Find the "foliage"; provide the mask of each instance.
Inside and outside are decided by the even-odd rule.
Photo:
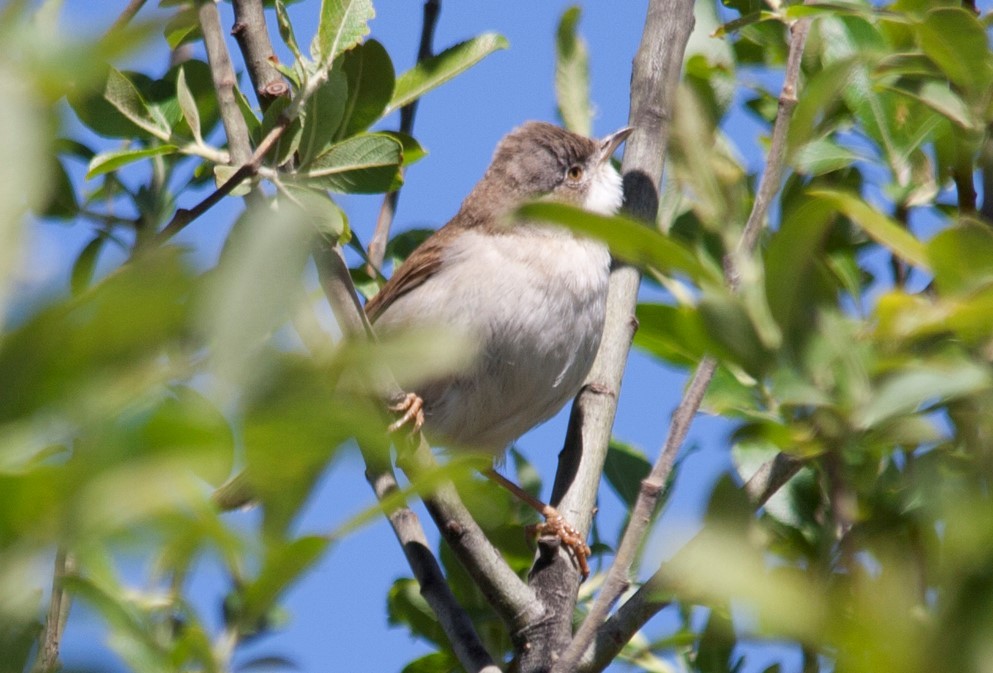
[[[539,202],[521,212],[609,242],[618,258],[640,266],[660,300],[639,304],[636,346],[673,367],[691,369],[709,355],[719,363],[703,407],[735,424],[728,444],[738,470],[715,486],[701,532],[645,583],[678,626],[661,638],[638,632],[617,656],[644,670],[739,671],[749,664],[749,643],[771,639],[799,649],[806,671],[984,670],[991,632],[993,368],[993,197],[973,185],[993,186],[993,60],[986,18],[953,2],[774,4],[727,0],[721,8],[701,1],[676,105],[658,228]],[[36,592],[56,556],[56,588],[89,605],[106,625],[114,651],[134,670],[226,670],[245,640],[279,625],[281,599],[292,583],[376,508],[329,536],[300,535],[293,525],[323,470],[357,438],[381,457],[387,452],[377,386],[384,367],[406,383],[458,364],[465,350],[434,334],[375,344],[333,344],[319,326],[306,283],[312,249],[346,243],[366,257],[333,193],[384,193],[401,187],[403,169],[426,154],[414,137],[380,129],[384,118],[508,45],[500,35],[481,34],[397,74],[387,50],[368,35],[370,0],[323,0],[310,48],[301,50],[283,0],[270,3],[292,63],[279,67],[292,92],[259,110],[238,85],[232,93],[253,148],[273,137],[276,145],[230,194],[247,198],[218,263],[206,269],[161,233],[236,174],[210,65],[186,59],[159,75],[115,68],[124,52],[155,39],[175,47],[203,39],[194,2],[162,2],[172,15],[164,25],[133,23],[85,40],[61,32],[51,7],[14,3],[0,11],[0,80],[10,94],[0,147],[20,160],[0,167],[0,671],[46,670],[41,643],[53,631]],[[785,68],[790,24],[812,21],[785,157],[786,177],[756,256],[740,251],[737,243],[756,199],[758,173],[728,129],[744,110],[771,133],[779,94],[764,85]],[[14,296],[15,272],[31,216],[92,231],[71,270],[66,295],[32,302]],[[532,514],[455,463],[445,471],[515,572],[525,575],[534,557],[519,531]],[[578,30],[579,8],[566,10],[556,33],[558,111],[565,125],[587,132],[591,118],[588,52]],[[389,620],[437,650],[408,664],[407,671],[458,671],[458,658],[413,578],[399,578],[387,598]],[[444,547],[441,567],[489,651],[503,661],[516,645],[472,577]],[[231,586],[220,629],[195,608],[184,581],[206,554],[217,558]],[[239,526],[218,513],[209,493],[238,468],[262,505],[258,525]],[[609,452],[604,479],[629,507],[652,461],[618,438]],[[780,453],[803,460],[803,468],[760,508],[740,488],[758,465]],[[146,555],[154,569],[139,591],[126,582],[120,552]],[[400,262],[426,234],[416,230],[393,237],[387,257]],[[621,532],[597,529],[591,546],[606,563]],[[521,455],[513,453],[518,478],[532,492],[541,481]],[[379,282],[362,267],[351,270],[363,293],[372,294]],[[599,573],[582,589],[577,618],[588,608]],[[62,99],[83,131],[53,111]],[[730,263],[741,280],[733,290],[724,277]]]

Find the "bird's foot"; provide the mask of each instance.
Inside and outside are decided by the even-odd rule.
[[[388,426],[388,432],[393,433],[411,423],[410,434],[415,435],[422,427],[424,423],[423,401],[421,397],[414,393],[406,393],[392,404],[388,406],[388,410],[403,415]]]
[[[587,560],[591,553],[591,550],[578,530],[573,527],[560,515],[556,509],[550,506],[545,506],[541,513],[546,518],[545,522],[528,526],[528,533],[536,537],[541,537],[545,536],[556,537],[572,552],[584,580],[588,578],[590,570]]]

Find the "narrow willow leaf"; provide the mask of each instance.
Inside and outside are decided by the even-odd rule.
[[[962,128],[970,131],[979,127],[980,121],[975,118],[974,114],[960,96],[949,87],[948,83],[943,81],[927,80],[921,85],[919,90],[915,92],[902,88],[895,88],[889,89],[904,95],[912,97],[945,117]]]
[[[418,98],[428,91],[437,87],[476,64],[486,56],[498,50],[507,48],[509,44],[503,36],[493,33],[487,33],[451,47],[431,58],[421,62],[398,78],[392,99],[384,112],[384,116]]]
[[[197,142],[202,144],[200,117],[195,98],[187,83],[184,69],[180,67],[177,77],[176,83],[177,91],[177,99],[184,118]]]
[[[285,5],[284,0],[275,0],[275,8],[279,32],[281,37],[288,48],[298,62],[303,60]]]
[[[792,158],[792,162],[797,171],[803,174],[815,176],[845,168],[862,158],[859,154],[827,138],[821,138],[810,142],[799,148]]]
[[[573,6],[564,12],[558,26],[556,37],[556,63],[555,84],[558,112],[566,128],[584,136],[589,136],[592,131],[591,121],[592,115],[589,97],[589,63],[587,46],[583,38],[578,34],[577,27],[581,14],[581,7]]]
[[[161,139],[165,140],[169,139],[169,130],[164,121],[156,118],[136,87],[129,79],[118,70],[111,68],[109,72],[104,92],[104,98],[136,126]]]
[[[610,485],[629,509],[633,507],[639,493],[642,480],[646,478],[651,470],[651,464],[646,458],[643,452],[631,445],[613,439],[610,442],[607,456],[604,465],[604,475]]]
[[[952,82],[964,88],[970,93],[977,94],[985,90],[989,85],[991,74],[989,47],[984,27],[976,17],[965,9],[954,7],[942,7],[929,11],[917,28],[917,39],[922,49],[942,70]]]
[[[547,202],[536,202],[524,206],[516,212],[522,218],[545,221],[561,225],[577,233],[601,240],[609,245],[614,254],[634,264],[653,268],[664,273],[681,273],[698,282],[705,280],[720,282],[720,273],[705,268],[692,252],[677,242],[642,224],[624,216],[604,216],[563,204]]]
[[[928,269],[929,267],[924,245],[896,221],[881,213],[854,194],[829,190],[812,190],[809,195],[828,201],[858,225],[872,238],[908,263],[923,269]]]
[[[90,286],[92,280],[97,259],[107,239],[106,236],[98,235],[91,240],[81,251],[73,265],[70,278],[70,286],[73,294],[78,295]]]
[[[400,185],[399,169],[402,159],[402,147],[398,141],[384,134],[365,134],[348,139],[336,144],[306,167],[300,171],[299,178],[305,182],[321,186],[332,191],[348,193],[375,193],[395,189]]]
[[[311,56],[321,64],[330,63],[339,55],[359,43],[363,37],[369,33],[368,22],[376,15],[371,0],[323,0],[317,33],[311,46]]]
[[[115,170],[120,167],[145,158],[170,154],[178,151],[178,146],[165,144],[147,148],[118,150],[100,153],[94,157],[89,163],[86,180]]]

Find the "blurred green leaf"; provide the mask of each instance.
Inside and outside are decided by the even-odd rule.
[[[521,207],[517,212],[518,217],[549,222],[562,225],[574,232],[601,240],[609,246],[615,255],[635,264],[653,268],[664,273],[683,273],[697,282],[720,279],[720,274],[703,266],[692,253],[676,241],[642,224],[623,216],[604,216],[563,204],[548,202],[535,202]]]
[[[556,34],[556,62],[555,85],[559,116],[566,128],[581,135],[589,137],[592,132],[592,111],[589,98],[589,71],[588,52],[585,42],[577,28],[581,13],[580,6],[571,6],[561,15]]]
[[[827,138],[822,138],[808,143],[799,148],[792,157],[793,164],[797,171],[806,175],[819,175],[845,168],[862,158],[859,154]]]
[[[376,15],[371,0],[322,0],[318,29],[311,46],[311,57],[319,63],[330,63],[342,53],[357,45],[369,31],[368,22]]]
[[[929,263],[934,272],[935,282],[939,290],[944,294],[963,293],[987,285],[993,278],[993,234],[987,224],[974,221],[964,221],[957,225],[949,227],[938,233],[927,243],[926,252]]]
[[[494,33],[487,33],[455,45],[430,58],[420,62],[412,68],[398,77],[392,99],[383,113],[384,116],[413,101],[468,69],[493,52],[508,47],[508,43],[504,37]]]
[[[928,264],[924,245],[898,223],[870,206],[857,196],[847,193],[829,190],[812,190],[809,195],[829,202],[860,226],[869,236],[912,265],[927,270]]]
[[[70,287],[73,293],[77,295],[90,286],[92,280],[97,259],[106,241],[106,237],[98,235],[87,244],[79,254],[72,268],[70,279]]]
[[[239,625],[250,632],[255,629],[257,625],[273,608],[276,602],[325,552],[330,542],[326,537],[306,536],[285,542],[272,542],[266,546],[263,564],[257,576],[242,588],[242,603],[238,618]]]
[[[940,67],[950,80],[974,95],[988,89],[993,71],[987,35],[982,23],[966,9],[954,7],[940,7],[930,10],[916,27],[917,39],[924,52]]]
[[[460,664],[452,655],[447,652],[434,652],[413,660],[404,667],[401,673],[455,673],[462,670]]]
[[[85,178],[88,180],[103,174],[116,170],[121,167],[142,159],[171,154],[178,151],[178,146],[165,144],[146,148],[117,150],[99,153],[90,162]]]
[[[374,193],[392,191],[400,186],[399,168],[402,158],[402,148],[398,140],[383,134],[362,134],[331,145],[329,150],[301,169],[300,177],[305,183],[319,186],[334,192],[353,193]]]
[[[186,78],[185,71],[181,65],[177,75],[176,84],[177,90],[176,94],[178,103],[181,109],[183,117],[190,128],[192,134],[199,144],[203,142],[202,138],[199,113],[195,98],[187,83]]]
[[[689,366],[699,361],[706,352],[710,341],[697,310],[692,307],[640,302],[637,306],[636,315],[639,325],[634,338],[634,345],[671,363],[681,366]]]
[[[647,477],[652,467],[643,452],[631,445],[612,439],[609,446],[604,466],[604,476],[611,487],[629,510],[633,507],[640,491],[642,480]]]

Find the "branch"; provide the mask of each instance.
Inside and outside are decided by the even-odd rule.
[[[108,30],[108,34],[112,33],[123,28],[128,25],[133,18],[143,6],[147,0],[131,0]]]
[[[566,652],[553,671],[572,671],[585,651],[592,643],[612,607],[628,587],[631,568],[643,543],[663,489],[671,474],[673,464],[716,368],[716,360],[709,355],[701,360],[681,401],[673,415],[665,444],[649,475],[643,482],[628,525],[599,595],[589,613]],[[791,26],[790,51],[767,163],[752,210],[737,246],[736,255],[750,254],[756,246],[771,202],[780,189],[790,117],[796,104],[796,92],[802,55],[809,29],[809,19],[800,19]],[[725,261],[727,281],[732,290],[736,290],[740,282],[734,257],[730,256]],[[642,50],[648,41],[644,38],[635,62],[635,72],[632,78],[632,110],[635,106],[634,98],[640,89],[637,69],[643,58]],[[662,26],[653,27],[653,12],[663,12],[656,0],[650,4],[645,36],[651,31],[662,33]],[[679,44],[680,57],[685,46],[685,40]]]
[[[290,89],[275,65],[277,58],[274,54],[265,18],[262,0],[232,0],[235,20],[231,32],[237,41],[259,103],[264,112],[277,97],[289,95]]]
[[[373,235],[368,246],[368,268],[370,276],[375,277],[381,270],[388,240],[398,201],[400,189],[386,193],[379,213]],[[417,58],[420,63],[431,57],[433,37],[440,12],[440,0],[424,0],[422,30]],[[399,131],[408,135],[412,133],[418,102],[417,98],[400,109],[401,120]],[[401,166],[401,178],[406,170]]]
[[[237,81],[221,28],[219,12],[214,0],[197,0],[197,13],[210,66],[212,79],[217,95],[220,114],[227,138],[231,156],[231,164],[237,166],[245,164],[252,154],[248,129],[235,96]]]
[[[651,0],[640,45],[633,64],[629,125],[636,129],[626,144],[622,166],[626,210],[633,216],[649,223],[655,223],[673,100],[682,66],[682,55],[694,24],[692,0]],[[580,452],[580,469],[562,499],[560,510],[567,516],[582,516],[572,523],[585,534],[588,528],[616,411],[617,395],[636,323],[634,318],[640,275],[636,268],[616,264],[612,272],[604,337],[589,380],[602,387],[608,394],[591,395],[586,390],[578,396],[572,412],[578,429],[567,436],[565,453]],[[608,573],[605,585],[587,618],[551,670],[572,673],[603,622],[609,609],[626,587],[629,567],[615,561]],[[574,590],[569,599],[575,600]]]
[[[490,542],[461,502],[453,487],[443,484],[424,500],[443,537],[477,584],[499,616],[513,629],[541,618],[544,612],[534,595],[513,571]],[[321,283],[337,320],[347,338],[374,338],[372,328],[360,306],[347,267],[338,250],[326,245],[318,245],[313,252]],[[409,449],[400,451],[405,470],[415,479],[419,474],[436,467],[430,447],[419,432]],[[386,394],[389,399],[404,394],[394,380],[388,380]],[[369,479],[379,479],[379,475],[373,474]]]
[[[57,552],[54,564],[52,587],[49,606],[36,664],[32,670],[36,673],[52,673],[60,668],[59,659],[60,644],[72,600],[64,588],[64,578],[73,571],[75,563],[72,557],[61,547]]]

